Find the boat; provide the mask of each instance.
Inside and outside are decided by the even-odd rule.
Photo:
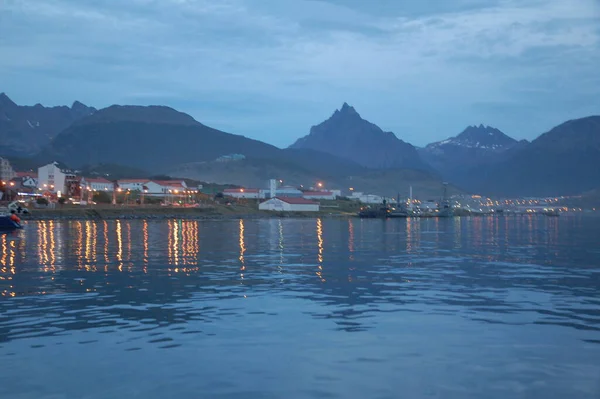
[[[447,187],[448,183],[444,182],[443,184],[444,188],[443,193],[443,197],[438,206],[437,212],[437,216],[440,217],[450,217],[454,216],[454,212],[449,200],[447,198]]]
[[[5,232],[12,231],[23,228],[19,218],[14,214],[0,214],[0,232]]]

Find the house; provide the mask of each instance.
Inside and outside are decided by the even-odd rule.
[[[94,191],[105,191],[110,192],[114,191],[114,183],[104,178],[87,178],[83,177],[80,181],[81,186],[90,189]]]
[[[38,177],[37,173],[31,172],[16,172],[16,176],[13,180],[17,181],[21,187],[25,188],[36,189],[38,186]]]
[[[334,192],[330,191],[305,191],[303,194],[303,198],[315,200],[320,200],[318,199],[327,200],[335,200],[336,196]]]
[[[276,211],[286,211],[309,212],[315,212],[319,211],[319,203],[304,198],[292,197],[276,197],[267,200],[259,204],[259,210]]]
[[[251,188],[235,188],[231,189],[227,189],[223,190],[223,195],[226,196],[236,198],[258,199],[260,196],[260,190]]]

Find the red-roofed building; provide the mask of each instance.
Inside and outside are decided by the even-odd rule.
[[[303,198],[310,199],[336,200],[336,196],[334,192],[330,191],[307,191],[303,192]]]
[[[100,178],[93,178],[83,177],[80,181],[81,187],[95,191],[105,191],[110,192],[114,191],[114,183],[104,178],[98,177]]]
[[[37,180],[38,176],[37,172],[16,172],[16,177],[22,178],[27,177],[33,178]]]
[[[319,203],[312,201],[308,199],[295,197],[276,197],[265,201],[259,204],[259,210],[276,211],[284,211],[307,212],[314,212],[319,211]]]
[[[240,198],[257,199],[260,197],[260,190],[252,188],[235,188],[233,189],[227,189],[223,190],[223,195],[230,197],[236,198]]]

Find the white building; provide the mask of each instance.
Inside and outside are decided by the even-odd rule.
[[[144,179],[123,179],[117,181],[118,189],[122,191],[137,191],[145,193],[152,196],[162,196],[182,194],[188,190],[187,185],[184,180],[172,180],[164,181]]]
[[[12,180],[16,175],[16,174],[9,161],[8,160],[4,158],[0,158],[0,180],[6,182]]]
[[[38,187],[38,178],[36,173],[26,172],[16,172],[16,178],[17,178],[21,180],[21,185],[22,187],[34,189]]]
[[[315,200],[320,200],[318,199],[327,200],[334,200],[336,199],[336,195],[331,191],[305,191],[303,194],[303,198]]]
[[[287,197],[285,198],[296,197],[300,198],[303,196],[303,192],[295,187],[291,186],[282,186],[275,189],[275,196],[278,197]],[[259,195],[260,198],[271,198],[271,189],[261,189]]]
[[[274,211],[286,211],[309,212],[315,212],[319,211],[319,204],[310,200],[304,198],[292,197],[274,197],[276,198],[269,199],[259,204],[259,210]]]
[[[353,192],[351,196],[349,197],[351,200],[355,200],[366,204],[379,204],[383,203],[384,198],[381,196],[370,194],[365,194],[361,192]]]
[[[83,177],[80,182],[82,188],[89,188],[94,191],[105,191],[110,192],[114,191],[114,183],[104,178],[87,178]]]
[[[260,196],[260,189],[244,188],[236,188],[234,189],[227,189],[223,190],[223,195],[230,197],[237,198],[258,199]]]
[[[54,162],[38,168],[38,188],[45,192],[56,193],[60,192],[66,194],[69,190],[71,188],[66,186],[71,182],[76,181],[76,176],[74,172],[60,168],[57,162]]]
[[[124,191],[140,191],[140,193],[143,189],[143,185],[144,186],[150,181],[147,179],[122,179],[117,181],[118,188]]]

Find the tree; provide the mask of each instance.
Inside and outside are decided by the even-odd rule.
[[[94,192],[93,199],[94,202],[99,203],[104,203],[108,204],[112,203],[112,197],[108,192],[104,191],[97,191],[99,192]]]
[[[36,201],[37,204],[40,205],[48,205],[49,203],[49,202],[46,198],[42,197],[38,197]]]

